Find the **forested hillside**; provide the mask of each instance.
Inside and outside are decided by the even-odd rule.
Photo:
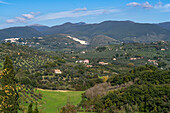
[[[169,36],[170,32],[170,31],[162,28],[154,24],[143,24],[137,23],[130,21],[107,21],[97,24],[88,24],[78,25],[71,23],[66,23],[62,25],[52,27],[46,31],[42,32],[47,35],[59,33],[63,33],[72,35],[80,38],[81,39],[85,39],[87,40],[92,38],[98,35],[102,35],[107,36],[120,41],[131,42],[149,42],[163,40],[170,40]]]
[[[85,94],[84,92],[82,103],[81,101],[80,106],[89,110],[90,111],[94,111],[100,113],[104,112],[108,113],[121,112],[153,112],[157,113],[164,112],[169,112],[170,88],[169,84],[170,82],[170,71],[166,70],[160,70],[153,66],[147,66],[149,65],[145,66],[142,66],[134,69],[125,74],[119,75],[113,75],[113,76],[109,78],[107,82],[111,84],[112,85],[106,85],[96,86],[92,88],[87,90]]]
[[[170,22],[165,22],[163,23],[159,23],[158,25],[163,28],[170,30]]]
[[[2,40],[8,38],[30,38],[36,36],[41,36],[42,34],[36,30],[32,28],[28,27],[10,27],[12,28],[1,29],[0,32],[0,40]]]
[[[35,24],[27,26],[30,27],[40,32],[48,30],[50,27],[38,24]]]
[[[169,112],[169,100],[170,89],[169,85],[170,81],[169,62],[169,42],[159,42],[148,44],[141,44],[137,43],[117,45],[104,46],[91,50],[78,52],[66,53],[55,51],[42,51],[33,49],[27,46],[13,44],[11,43],[2,43],[0,46],[0,68],[4,67],[3,63],[6,56],[12,59],[14,66],[13,70],[15,71],[15,81],[17,84],[17,90],[22,100],[21,106],[23,111],[25,109],[24,105],[31,102],[38,103],[40,108],[42,108],[40,105],[44,105],[44,98],[51,102],[50,97],[49,96],[45,97],[40,93],[36,93],[32,88],[38,88],[52,90],[50,91],[57,90],[86,91],[82,96],[82,100],[79,100],[80,103],[76,106],[69,103],[65,106],[59,109],[64,110],[68,109],[76,112],[80,111],[96,112],[100,113],[105,112],[107,113],[114,112]],[[0,74],[3,73],[5,72],[0,70]],[[47,107],[52,107],[50,103]],[[154,54],[148,54],[152,52]],[[43,94],[47,94],[44,91]]]
[[[57,34],[64,34],[72,36],[85,41],[89,42],[90,45],[95,46],[94,41],[98,42],[97,43],[97,46],[101,45],[105,45],[112,44],[118,41],[119,42],[136,42],[145,43],[164,40],[165,41],[170,41],[170,35],[169,24],[167,23],[153,24],[145,23],[147,24],[141,23],[137,23],[130,21],[105,21],[97,24],[93,24],[69,23],[69,22],[64,24],[51,27],[39,25],[32,25],[25,27],[16,27],[8,28],[0,30],[0,40],[2,40],[6,38],[11,38],[15,37],[20,38],[30,38],[40,36],[44,36],[49,35],[53,36]],[[102,41],[102,40],[106,40],[107,41]],[[100,40],[95,40],[98,39]]]

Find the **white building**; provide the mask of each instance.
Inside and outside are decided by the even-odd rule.
[[[55,69],[54,72],[56,74],[62,74],[62,73],[59,69]]]

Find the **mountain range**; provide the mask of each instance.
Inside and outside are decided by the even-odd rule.
[[[163,28],[170,30],[170,22],[165,22],[163,23],[159,23],[158,25]]]
[[[35,24],[27,26],[30,27],[40,32],[42,32],[48,30],[50,27],[38,24]]]
[[[123,42],[150,42],[163,40],[168,41],[170,41],[170,22],[166,22],[157,24],[141,23],[137,23],[130,21],[105,21],[100,23],[94,24],[87,24],[83,22],[77,23],[72,23],[68,22],[64,24],[50,27],[42,25],[36,24],[28,26],[20,27],[14,27],[3,29],[0,30],[0,40],[7,38],[17,37],[22,38],[28,38],[42,36],[60,34],[64,34],[72,36],[85,41],[89,42],[89,44],[95,44],[95,42],[99,44],[99,45],[103,45],[101,43],[108,44],[111,42],[118,42],[116,41]]]

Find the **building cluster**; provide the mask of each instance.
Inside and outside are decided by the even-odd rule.
[[[14,43],[20,39],[21,38],[8,38],[3,41],[7,42]]]
[[[76,63],[80,63],[89,64],[91,62],[87,59],[83,60],[76,61]]]
[[[135,60],[140,59],[144,59],[144,57],[138,57],[136,58],[135,56],[134,58],[130,58],[130,60]]]
[[[149,58],[148,62],[153,63],[153,64],[158,66],[158,61],[156,60],[150,60]]]
[[[54,69],[54,73],[57,74],[62,74],[61,70],[59,69]]]

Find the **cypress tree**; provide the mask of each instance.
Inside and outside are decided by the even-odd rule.
[[[26,112],[31,113],[33,113],[33,110],[32,106],[33,108],[33,103],[30,103],[28,107],[28,111]]]
[[[8,56],[5,59],[3,70],[2,74],[0,76],[0,82],[1,86],[0,91],[0,112],[5,113],[17,113],[18,111],[19,106],[18,99],[19,98],[16,88],[16,84],[14,79],[15,77],[15,73],[12,61],[10,60]]]
[[[36,106],[34,110],[34,113],[39,113],[38,106],[37,107],[37,103],[36,101]]]

